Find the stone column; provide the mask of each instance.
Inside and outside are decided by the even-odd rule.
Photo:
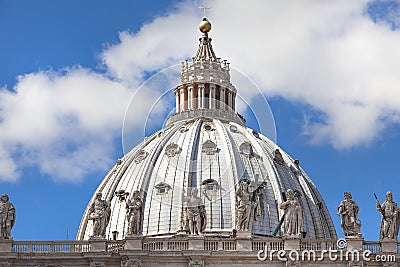
[[[193,110],[194,108],[194,91],[193,93],[194,89],[193,86],[189,86],[188,89],[188,108],[189,110]]]
[[[176,98],[176,113],[179,113],[179,104],[180,106],[179,99],[179,93],[177,90],[175,94]]]
[[[232,93],[232,108],[234,112],[236,108],[235,98],[236,100],[236,94],[234,93]]]
[[[226,110],[225,95],[225,88],[223,87],[219,89],[221,90],[220,93],[220,107],[222,110]]]
[[[204,109],[205,105],[205,89],[204,84],[199,84],[200,96],[200,109]]]
[[[180,90],[180,110],[181,112],[184,111],[184,90],[182,87]]]
[[[215,101],[216,96],[215,89],[216,91],[216,86],[212,84],[210,84],[210,99],[209,97],[210,102],[209,105],[210,109],[215,109],[216,107],[216,99]]]
[[[228,104],[227,102],[228,107],[228,111],[230,111],[232,108],[232,93],[228,88],[228,102],[227,100]]]

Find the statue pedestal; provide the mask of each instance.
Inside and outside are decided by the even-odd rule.
[[[362,246],[364,242],[364,239],[362,237],[356,236],[358,237],[346,237],[345,239],[347,243],[346,248],[346,250],[352,251],[357,250],[362,250]]]
[[[2,239],[4,240],[0,240],[0,252],[12,252],[12,248],[13,240],[11,239]]]
[[[91,237],[89,240],[90,247],[90,251],[93,252],[105,252],[107,247],[106,246],[106,239],[97,237]]]
[[[189,236],[188,240],[189,242],[189,250],[204,250],[204,237],[200,236]]]
[[[287,250],[300,250],[300,238],[284,238],[284,249]]]
[[[236,234],[236,238],[237,250],[240,251],[252,251],[252,233],[249,231],[237,231]]]
[[[143,236],[139,235],[127,235],[125,238],[125,249],[128,250],[142,250]]]
[[[381,240],[380,242],[381,244],[382,252],[386,252],[395,253],[397,252],[397,241],[395,240]]]

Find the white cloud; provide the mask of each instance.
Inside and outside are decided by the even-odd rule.
[[[14,181],[18,176],[15,165],[33,164],[38,165],[42,173],[50,175],[55,179],[61,179],[74,181],[79,180],[86,174],[95,170],[102,170],[108,168],[112,163],[110,156],[114,150],[113,145],[114,138],[119,135],[122,123],[122,118],[131,93],[128,89],[121,84],[110,80],[106,77],[78,67],[73,69],[67,69],[62,72],[51,71],[34,73],[21,76],[12,93],[4,89],[0,91],[0,105],[1,115],[0,132],[0,146],[8,148],[0,150],[0,154],[2,165],[7,165],[7,168],[0,169],[1,178]],[[16,161],[12,160],[14,154],[21,155]]]
[[[248,75],[256,81],[268,96],[282,96],[289,100],[300,101],[311,106],[317,111],[324,114],[322,123],[306,123],[305,132],[310,135],[312,142],[328,142],[338,149],[369,144],[379,135],[388,123],[392,123],[400,110],[400,77],[397,72],[400,66],[400,54],[396,52],[400,46],[400,32],[391,30],[390,25],[381,23],[374,24],[366,12],[368,1],[318,1],[314,0],[294,1],[230,1],[214,0],[209,17],[213,25],[213,29],[210,34],[213,39],[214,48],[218,56],[229,59],[233,67]],[[177,12],[167,17],[159,18],[145,26],[136,34],[122,33],[121,43],[110,48],[105,54],[104,60],[118,77],[131,77],[125,71],[130,64],[136,64],[142,60],[137,53],[128,55],[128,51],[139,51],[138,54],[151,55],[151,61],[161,65],[182,60],[188,52],[193,54],[193,44],[187,42],[193,37],[194,30],[192,26],[199,16],[183,5]],[[150,62],[141,67],[154,67]],[[127,57],[119,56],[126,53]],[[193,5],[190,1],[187,6]]]
[[[301,101],[311,106],[320,114],[319,121],[311,120],[305,123],[305,133],[310,135],[310,140],[317,143],[328,142],[338,149],[369,144],[381,133],[387,124],[399,122],[400,106],[400,77],[398,73],[400,66],[400,32],[391,30],[389,25],[382,23],[374,24],[366,13],[367,0],[353,1],[344,0],[332,1],[308,0],[298,1],[284,0],[274,1],[254,0],[250,2],[213,0],[209,17],[214,27],[210,34],[217,55],[230,61],[232,67],[251,77],[268,96],[281,96],[292,101]],[[115,140],[120,134],[123,114],[133,91],[147,74],[179,62],[195,54],[200,34],[197,30],[199,19],[198,3],[187,1],[179,4],[172,13],[145,24],[138,33],[120,32],[120,43],[108,46],[101,56],[108,75],[98,74],[82,67],[67,68],[61,72],[43,71],[21,76],[12,93],[4,88],[0,91],[0,180],[15,180],[18,176],[17,169],[26,164],[38,165],[41,171],[57,179],[78,180],[96,169],[107,169],[110,165]],[[142,124],[148,108],[158,96],[152,92],[145,92],[137,95],[140,99],[129,122],[137,127]],[[156,113],[165,110],[164,105],[158,105]]]
[[[184,58],[193,56],[198,44],[197,42],[198,36],[196,29],[199,22],[196,4],[184,2],[179,4],[176,12],[172,13],[165,17],[159,17],[150,23],[144,25],[139,32],[133,34],[129,32],[121,32],[119,36],[120,38],[120,43],[109,47],[102,55],[102,60],[111,74],[126,81],[139,78],[148,71],[160,70],[178,63]]]
[[[1,161],[0,168],[0,181],[15,181],[17,180],[19,175],[17,172],[17,167],[14,161],[9,153],[5,148],[0,145],[0,163]]]

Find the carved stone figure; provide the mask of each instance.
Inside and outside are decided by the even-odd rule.
[[[265,197],[264,192],[265,194],[264,184],[261,184],[253,193],[253,199],[255,202],[255,208],[254,219],[256,219],[256,217],[264,217],[265,215],[265,208],[264,203]]]
[[[342,217],[341,222],[342,229],[345,236],[359,236],[360,232],[361,222],[358,217],[359,207],[356,202],[352,200],[352,196],[350,192],[345,192],[344,194],[344,198],[345,198],[340,204],[338,207],[338,212],[337,214]]]
[[[201,199],[198,195],[198,190],[197,188],[193,188],[189,197],[186,198],[186,215],[188,223],[190,235],[200,235],[201,232],[205,230],[206,224],[206,216],[205,207],[202,200]]]
[[[280,204],[280,209],[284,209],[285,218],[282,225],[282,230],[283,236],[292,237],[301,237],[303,230],[303,221],[302,208],[299,200],[295,193],[292,189],[288,189],[286,193],[287,200]]]
[[[252,222],[252,216],[253,208],[255,204],[252,200],[253,195],[248,189],[248,185],[247,181],[242,181],[239,186],[239,188],[236,193],[237,218],[237,230],[245,231],[249,230],[250,227]]]
[[[93,222],[93,230],[92,237],[98,237],[105,238],[105,236],[106,228],[109,222],[111,211],[111,203],[105,200],[102,200],[102,193],[97,193],[96,196],[94,203],[91,206],[89,210],[89,219],[94,221]]]
[[[274,159],[273,157],[274,161],[276,161],[279,165],[283,165],[284,161],[283,157],[279,149],[276,149],[274,152]]]
[[[11,231],[13,226],[15,222],[15,217],[16,213],[13,204],[9,202],[9,198],[7,194],[3,194],[2,196],[1,194],[1,199],[2,203],[0,203],[0,220],[1,226],[0,224],[1,230],[1,234],[0,239],[11,239]]]
[[[397,203],[393,202],[393,197],[391,192],[386,192],[386,199],[381,206],[377,198],[376,202],[377,210],[382,214],[382,218],[380,228],[380,240],[397,240],[398,233],[399,229],[399,209]]]
[[[142,220],[141,219],[143,202],[139,191],[134,191],[131,198],[127,201],[126,206],[127,212],[128,230],[128,234],[140,234]]]

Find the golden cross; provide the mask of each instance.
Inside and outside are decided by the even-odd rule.
[[[203,0],[203,6],[199,6],[199,9],[203,9],[203,13],[204,11],[203,16],[204,17],[206,17],[206,11],[207,9],[211,9],[211,7],[208,7],[206,1],[207,0]]]

